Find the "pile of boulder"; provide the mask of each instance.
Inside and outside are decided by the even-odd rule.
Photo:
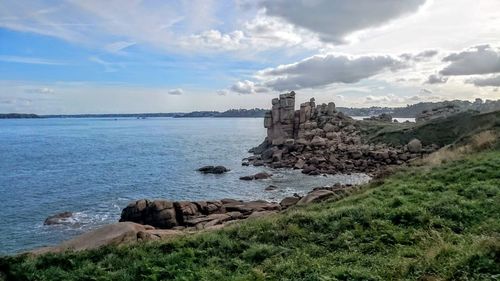
[[[295,205],[305,205],[311,203],[319,202],[328,199],[340,199],[348,195],[357,188],[356,186],[344,185],[337,185],[332,187],[324,187],[316,188],[304,196],[294,194],[294,196],[286,197],[279,203],[275,202],[268,202],[263,200],[249,201],[245,201],[230,199],[226,199],[210,201],[195,201],[191,202],[185,201],[154,200],[142,199],[131,203],[122,210],[120,222],[132,222],[144,225],[149,225],[155,228],[162,229],[169,229],[185,231],[207,229],[216,229],[237,221],[249,218],[265,216],[276,213]]]
[[[127,207],[122,210],[120,221],[129,221],[164,229],[173,229],[177,230],[188,229],[202,229],[207,228],[225,223],[229,221],[247,218],[251,216],[257,216],[262,212],[275,212],[281,209],[279,204],[261,200],[255,201],[240,201],[232,199],[226,199],[211,201],[196,201],[192,202],[186,201],[181,201],[157,200],[151,201],[146,199],[142,199],[131,203]]]
[[[303,173],[310,175],[358,172],[375,173],[387,165],[400,165],[412,159],[420,157],[422,153],[426,151],[419,140],[412,140],[411,145],[392,146],[388,144],[380,143],[376,144],[363,142],[359,122],[337,111],[334,103],[316,105],[314,98],[307,102],[301,104],[299,110],[294,110],[295,95],[293,91],[272,100],[272,110],[265,115],[264,126],[267,130],[267,136],[262,144],[249,150],[254,155],[243,160],[243,165],[251,165],[258,166],[265,165],[275,168],[290,168],[301,169]]]

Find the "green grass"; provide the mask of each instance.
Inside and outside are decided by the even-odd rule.
[[[98,250],[44,255],[36,258],[25,256],[0,258],[0,268],[6,278],[14,280],[498,280],[500,276],[500,150],[482,153],[437,167],[421,167],[399,172],[379,183],[370,185],[361,193],[336,202],[326,202],[305,207],[296,207],[279,215],[250,221],[215,232],[205,233],[164,242],[146,243],[120,247],[106,247]]]

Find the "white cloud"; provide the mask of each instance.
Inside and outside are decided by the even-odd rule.
[[[182,3],[154,0],[147,3],[140,1],[122,1],[118,0],[102,1],[98,0],[78,1],[64,1],[56,3],[52,1],[41,0],[35,2],[27,0],[20,0],[16,1],[0,1],[0,27],[23,32],[31,32],[51,36],[87,46],[98,48],[103,48],[112,52],[119,51],[132,43],[145,44],[163,50],[175,51],[173,42],[177,42],[178,35],[205,29],[215,23],[212,13],[213,9],[206,8],[213,1],[186,1]],[[182,22],[182,28],[175,29],[174,25]]]
[[[255,83],[251,81],[247,80],[243,80],[245,81],[239,81],[235,83],[235,84],[231,86],[231,91],[236,92],[242,94],[250,94],[254,92]]]
[[[450,62],[450,64],[440,71],[440,74],[448,76],[459,75],[487,74],[500,72],[500,49],[487,45],[479,45],[458,53],[454,53],[447,56],[443,59],[443,62]]]
[[[260,5],[265,8],[267,14],[273,16],[281,18],[297,26],[310,30],[319,34],[322,40],[329,42],[340,43],[344,43],[347,35],[357,31],[384,25],[393,20],[409,14],[415,13],[426,1],[424,0],[408,0],[404,1],[384,0],[380,0],[376,1],[368,0],[346,1],[342,0],[316,0],[312,1],[294,0],[261,0]]]
[[[192,35],[186,38],[182,41],[182,45],[186,48],[204,48],[214,50],[218,50],[222,49],[228,51],[241,49],[244,44],[246,39],[244,33],[239,30],[234,31],[230,33],[222,33],[218,30],[208,30],[198,34]]]
[[[111,53],[122,54],[124,53],[123,50],[136,44],[136,42],[120,41],[116,41],[118,42],[115,42],[108,44],[104,47],[105,49],[106,50]]]
[[[66,63],[64,62],[42,58],[31,57],[13,56],[0,55],[0,61],[12,63],[30,64],[51,65],[66,65]]]
[[[168,91],[168,94],[171,95],[183,95],[184,93],[184,91],[182,89],[178,88],[174,89],[172,89]]]
[[[398,59],[390,56],[380,55],[354,57],[345,55],[330,54],[326,55],[318,55],[307,58],[299,62],[285,65],[281,65],[275,68],[266,69],[258,72],[257,76],[263,81],[261,84],[276,91],[296,90],[306,88],[313,88],[325,86],[334,83],[343,83],[348,84],[358,82],[363,79],[368,78],[387,70],[394,70],[405,67],[405,63]]]
[[[259,12],[254,18],[243,23],[241,28],[225,33],[216,29],[206,30],[200,33],[184,37],[179,40],[179,44],[185,49],[190,50],[205,50],[218,52],[223,51],[237,51],[241,54],[247,52],[252,53],[271,49],[282,48],[317,49],[324,45],[315,35],[310,32],[295,28],[294,26],[279,19],[268,17]]]

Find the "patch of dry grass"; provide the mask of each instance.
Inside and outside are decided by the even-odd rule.
[[[464,158],[465,156],[469,154],[486,150],[494,148],[499,142],[499,135],[497,131],[491,130],[486,130],[488,131],[483,131],[470,137],[465,144],[457,145],[450,145],[446,146],[431,154],[424,157],[421,164],[431,165],[432,166],[439,165],[446,162],[453,161]]]

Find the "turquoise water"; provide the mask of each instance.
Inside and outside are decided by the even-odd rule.
[[[142,198],[163,198],[175,200],[195,200],[228,198],[278,200],[295,192],[304,193],[312,187],[340,182],[354,183],[367,177],[355,175],[341,175],[325,177],[305,177],[297,171],[281,170],[271,170],[261,167],[241,167],[241,159],[248,156],[247,150],[261,142],[266,137],[262,119],[240,118],[159,118],[142,119],[122,118],[83,119],[69,118],[65,119],[34,119],[0,120],[0,191],[2,195],[2,218],[0,228],[0,254],[12,253],[47,245],[52,245],[104,224],[115,222],[119,219],[121,209],[130,201]],[[75,212],[74,225],[44,226],[43,222],[47,216],[65,211]],[[194,170],[205,165],[223,165],[231,169],[229,173],[221,175],[203,175]],[[258,181],[240,181],[239,177],[267,170],[275,175],[272,180]],[[280,187],[277,191],[269,192],[263,191],[270,183]]]

